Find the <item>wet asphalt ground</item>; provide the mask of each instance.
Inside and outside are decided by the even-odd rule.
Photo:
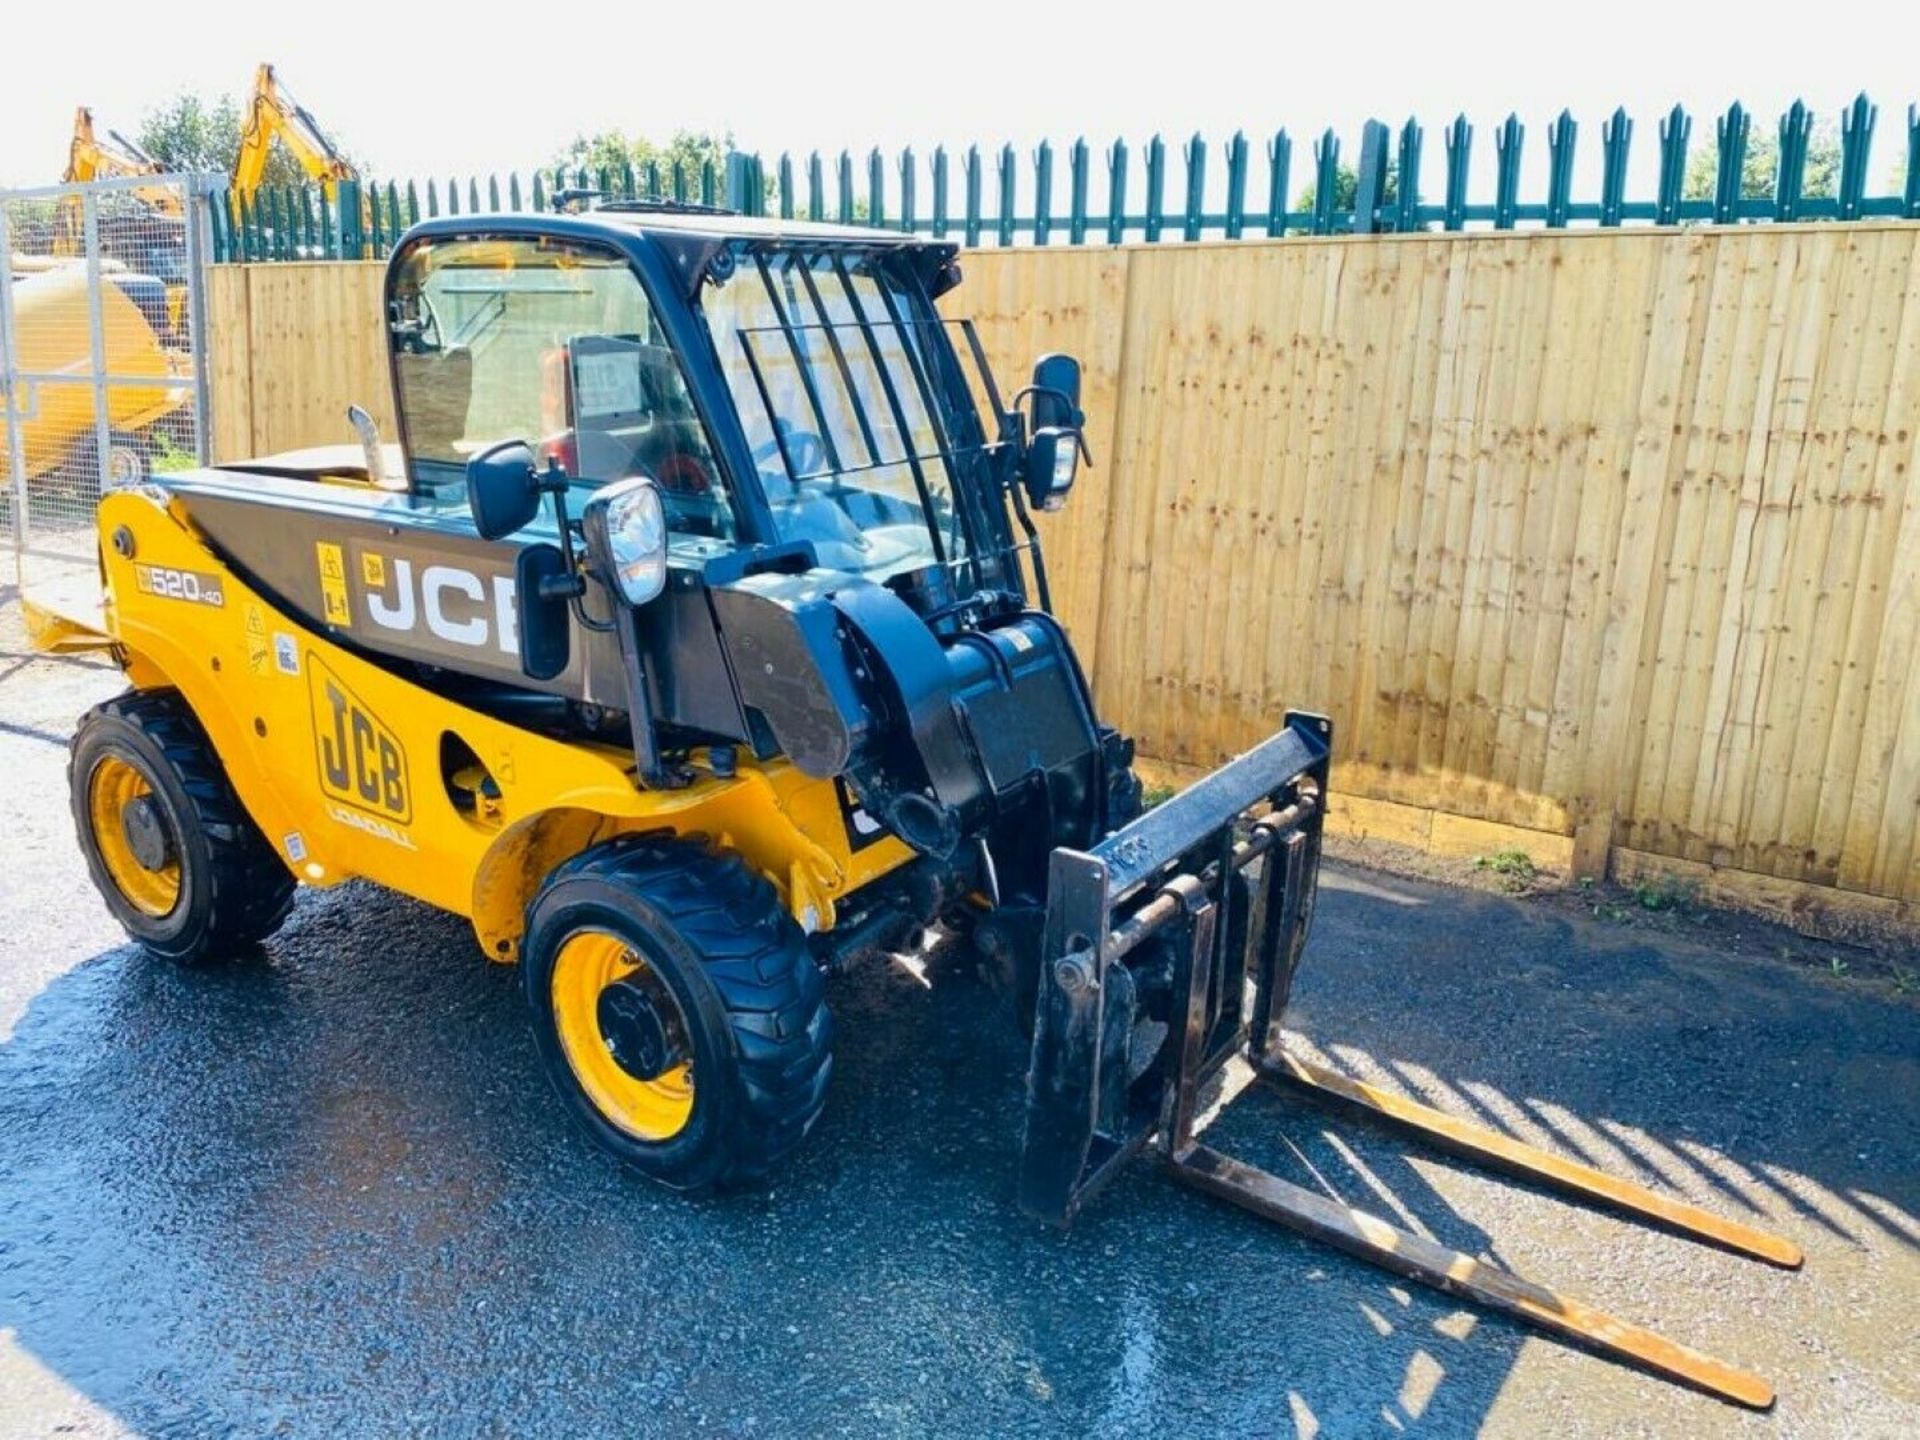
[[[1222,1147],[1768,1375],[1782,1396],[1771,1416],[1745,1413],[1553,1343],[1302,1241],[1136,1167],[1066,1236],[1035,1227],[1010,1204],[1023,1053],[1010,1021],[978,983],[884,967],[834,980],[839,1066],[824,1122],[769,1192],[693,1203],[651,1189],[597,1153],[550,1102],[527,1036],[515,975],[482,962],[462,921],[362,886],[304,895],[287,928],[252,962],[196,973],[150,963],[126,945],[89,888],[67,816],[63,745],[77,713],[118,686],[98,665],[24,659],[16,605],[0,623],[0,1435],[1093,1434],[1914,1435],[1920,1425],[1920,1008],[1842,979],[1418,881],[1332,866],[1290,1023],[1301,1052],[1785,1233],[1807,1249],[1806,1270],[1787,1274],[1584,1210],[1266,1095],[1243,1098],[1211,1132]]]

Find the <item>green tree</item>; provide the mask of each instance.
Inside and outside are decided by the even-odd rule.
[[[703,166],[711,164],[715,176],[716,199],[723,199],[726,155],[734,148],[732,133],[718,134],[679,130],[664,145],[642,136],[630,137],[618,128],[577,136],[551,159],[548,169],[563,169],[571,179],[577,170],[585,170],[592,181],[603,169],[616,178],[624,165],[631,165],[639,186],[648,163],[658,164],[663,191],[671,188],[674,165],[680,165],[690,198],[697,199]]]
[[[1352,214],[1357,196],[1357,173],[1354,167],[1341,163],[1336,170],[1333,211],[1336,216]],[[1397,201],[1397,160],[1389,157],[1382,185],[1381,205],[1391,205]],[[1316,204],[1317,180],[1307,184],[1297,195],[1292,208],[1296,211],[1312,212]]]
[[[184,92],[145,115],[134,137],[142,148],[169,169],[210,171],[231,175],[247,120],[241,103],[231,92],[210,99]],[[307,177],[296,159],[279,144],[271,148],[264,181],[266,185],[302,184]],[[343,150],[342,155],[358,168],[358,163]]]
[[[1830,196],[1836,193],[1842,155],[1837,123],[1830,119],[1817,119],[1808,137],[1802,194]],[[1768,199],[1776,193],[1780,153],[1777,133],[1756,124],[1750,132],[1741,169],[1741,197],[1745,199]],[[1711,200],[1717,184],[1719,157],[1717,145],[1711,144],[1694,151],[1689,158],[1683,188],[1686,199]]]

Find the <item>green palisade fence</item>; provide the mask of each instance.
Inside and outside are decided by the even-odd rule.
[[[1423,167],[1426,132],[1412,119],[1395,132],[1379,121],[1366,122],[1349,168],[1338,135],[1327,129],[1306,151],[1310,187],[1290,195],[1294,142],[1284,129],[1267,139],[1261,166],[1245,133],[1236,133],[1217,152],[1198,134],[1174,148],[1157,134],[1136,150],[1116,139],[1100,157],[1078,138],[1059,162],[1046,141],[1023,159],[1012,145],[968,146],[955,165],[943,145],[923,159],[907,148],[891,160],[876,148],[864,157],[781,154],[771,168],[757,154],[731,154],[723,165],[561,170],[440,182],[342,182],[331,200],[316,186],[266,187],[248,201],[229,195],[214,206],[214,257],[231,262],[384,257],[409,226],[428,217],[624,202],[720,205],[749,214],[836,221],[980,245],[1189,242],[1225,238],[1535,227],[1714,224],[1920,217],[1920,105],[1907,108],[1901,194],[1868,193],[1877,108],[1862,94],[1840,116],[1838,177],[1833,194],[1809,194],[1804,187],[1815,114],[1798,101],[1775,124],[1779,161],[1767,194],[1747,195],[1742,177],[1753,142],[1752,116],[1737,102],[1713,122],[1714,184],[1705,199],[1684,194],[1695,120],[1678,104],[1653,127],[1657,169],[1651,194],[1631,199],[1626,191],[1636,123],[1620,109],[1600,125],[1598,193],[1576,196],[1573,180],[1583,127],[1564,110],[1546,129],[1547,183],[1539,196],[1523,196],[1520,183],[1528,128],[1513,114],[1493,129],[1493,189],[1476,197],[1469,186],[1476,128],[1462,115],[1443,130],[1439,174]]]

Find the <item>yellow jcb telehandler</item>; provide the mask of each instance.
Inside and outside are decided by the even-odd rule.
[[[415,227],[392,255],[384,301],[400,434],[386,446],[362,412],[355,447],[174,474],[106,497],[98,509],[105,594],[97,613],[41,618],[66,643],[88,634],[119,658],[132,689],[83,718],[71,749],[73,813],[96,884],[128,931],[152,952],[191,963],[230,953],[273,932],[298,885],[364,878],[469,917],[489,959],[520,964],[536,1047],[562,1101],[603,1146],[664,1185],[687,1190],[754,1180],[792,1151],[822,1112],[833,1057],[822,967],[890,948],[917,925],[953,924],[1003,977],[1032,1033],[1018,1199],[1060,1225],[1131,1158],[1152,1152],[1179,1179],[1397,1271],[1743,1405],[1771,1403],[1765,1381],[1230,1158],[1203,1143],[1202,1100],[1235,1059],[1272,1083],[1400,1125],[1449,1148],[1782,1266],[1800,1263],[1791,1245],[1293,1059],[1281,1046],[1281,1018],[1312,919],[1333,734],[1325,718],[1289,713],[1269,740],[1144,814],[1129,741],[1103,722],[1050,598],[1033,512],[1068,502],[1084,452],[1078,363],[1050,354],[1004,399],[968,323],[942,320],[933,302],[961,279],[954,247],[894,233],[738,217],[687,206],[618,203],[577,215],[447,218]]]

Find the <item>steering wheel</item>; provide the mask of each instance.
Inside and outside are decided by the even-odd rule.
[[[783,418],[775,421],[776,438],[762,445],[752,453],[756,466],[763,466],[777,458],[783,458],[790,466],[788,477],[796,491],[801,478],[814,476],[823,469],[827,458],[825,443],[816,432],[801,430]]]

